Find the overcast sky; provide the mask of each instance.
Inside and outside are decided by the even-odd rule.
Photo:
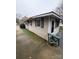
[[[21,16],[28,16],[28,17],[36,15],[47,12],[54,10],[61,2],[63,0],[16,0],[16,12],[17,14],[21,14]]]

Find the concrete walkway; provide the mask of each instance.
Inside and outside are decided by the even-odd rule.
[[[17,26],[16,27],[16,59],[63,59],[62,56],[62,49],[59,47],[50,46],[47,42],[48,41],[46,41],[42,39],[40,39],[41,43],[39,41],[34,41],[33,38],[32,38],[26,34]],[[38,40],[40,38],[36,39]]]

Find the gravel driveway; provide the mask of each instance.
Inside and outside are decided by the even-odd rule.
[[[32,38],[26,34],[17,26],[16,27],[16,59],[63,59],[62,54],[62,49],[59,47],[50,46],[47,41],[44,40],[39,38],[38,39],[34,41],[33,38]],[[36,41],[39,40],[40,39],[40,41]]]

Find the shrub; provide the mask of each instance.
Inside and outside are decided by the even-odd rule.
[[[60,26],[59,31],[63,31],[63,26]]]
[[[20,24],[20,28],[25,29],[25,24]]]

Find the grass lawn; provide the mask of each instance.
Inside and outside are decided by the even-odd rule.
[[[42,44],[42,43],[46,42],[46,40],[40,37],[34,33],[26,29],[22,29],[25,34],[38,43]]]

